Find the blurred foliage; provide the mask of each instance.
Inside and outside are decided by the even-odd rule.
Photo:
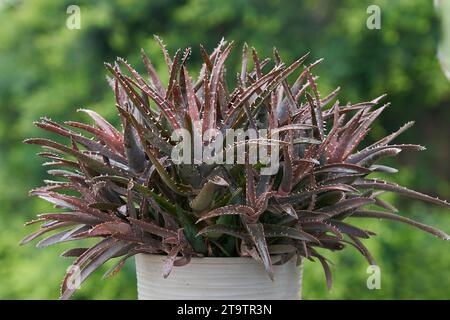
[[[440,1],[436,1],[436,7],[442,21],[441,26],[441,39],[440,44],[438,50],[438,57],[440,61],[442,67],[448,79],[450,79],[450,13],[450,2],[448,1],[438,0]]]
[[[161,54],[153,39],[153,33],[162,36],[172,52],[178,47],[195,46],[190,64],[199,64],[198,44],[202,42],[209,51],[223,37],[237,42],[238,47],[246,41],[263,55],[270,56],[273,46],[278,47],[285,61],[291,61],[307,51],[311,51],[311,60],[325,56],[325,60],[318,69],[320,89],[325,93],[341,85],[340,102],[369,100],[386,92],[392,104],[371,133],[373,139],[395,129],[408,120],[417,120],[415,125],[400,141],[411,141],[426,145],[429,149],[423,154],[405,154],[400,160],[403,167],[396,181],[422,191],[450,199],[449,179],[450,175],[448,146],[450,111],[450,86],[443,74],[436,56],[439,33],[439,22],[432,1],[292,0],[227,0],[123,0],[109,1],[0,0],[0,218],[0,299],[55,299],[58,295],[59,282],[70,262],[58,257],[55,249],[36,250],[31,246],[17,248],[18,241],[28,232],[21,225],[36,214],[50,209],[44,202],[26,197],[28,189],[39,185],[46,176],[41,159],[34,155],[38,148],[23,145],[21,141],[26,137],[43,135],[31,123],[44,114],[57,121],[78,119],[77,108],[86,107],[96,110],[112,121],[116,118],[112,94],[105,80],[104,61],[112,62],[118,55],[141,67],[138,57],[140,47],[145,48],[159,70],[163,67]],[[450,298],[450,283],[448,245],[416,230],[390,222],[364,221],[365,226],[370,226],[380,236],[367,242],[382,269],[382,290],[368,290],[366,286],[366,262],[350,248],[342,254],[330,256],[335,265],[333,271],[335,282],[332,292],[327,292],[321,267],[313,263],[305,263],[304,299],[363,299]],[[134,265],[130,262],[116,278],[100,281],[100,272],[88,281],[74,297],[82,299],[136,299]],[[450,231],[450,212],[400,199],[394,199],[404,214]],[[381,30],[370,30],[366,28],[367,6],[375,3],[381,7]],[[66,29],[67,8],[71,3],[81,7],[81,30]],[[238,69],[230,65],[227,72],[232,76]],[[240,52],[235,49],[234,62]]]

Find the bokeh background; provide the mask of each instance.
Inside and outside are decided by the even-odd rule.
[[[43,136],[31,123],[44,115],[59,121],[79,118],[76,108],[85,107],[98,111],[114,123],[116,117],[112,94],[105,80],[104,61],[112,62],[116,56],[125,57],[143,71],[138,52],[141,47],[150,55],[158,70],[165,74],[162,56],[153,38],[153,33],[162,36],[173,54],[177,47],[192,47],[194,51],[190,64],[199,65],[198,43],[211,50],[222,37],[236,41],[239,47],[246,41],[262,55],[269,56],[273,46],[278,47],[285,61],[290,61],[311,50],[311,60],[324,57],[324,61],[317,70],[321,92],[325,93],[341,85],[340,101],[363,102],[387,92],[392,105],[375,125],[370,140],[396,129],[406,121],[416,120],[416,125],[400,138],[399,142],[413,142],[427,146],[427,152],[402,154],[396,163],[402,167],[395,181],[427,193],[450,199],[449,141],[450,137],[450,83],[444,75],[450,61],[449,41],[444,39],[450,32],[450,9],[436,9],[435,4],[447,1],[409,0],[364,1],[360,0],[226,0],[116,0],[82,1],[28,0],[0,0],[0,299],[57,299],[62,275],[71,262],[58,256],[66,245],[38,250],[31,245],[19,248],[18,243],[33,227],[24,228],[23,223],[37,214],[51,209],[44,201],[27,197],[27,190],[40,185],[47,176],[36,153],[39,148],[22,144],[23,138]],[[382,221],[364,221],[364,226],[375,231],[379,236],[365,242],[382,268],[381,290],[368,290],[366,286],[366,262],[352,247],[330,258],[335,264],[333,269],[334,287],[328,292],[320,265],[308,262],[305,269],[304,299],[450,299],[450,247],[448,243],[403,225]],[[123,271],[112,279],[101,280],[101,271],[87,281],[74,297],[78,299],[136,299],[136,284],[133,261],[129,261]],[[450,211],[421,203],[391,196],[403,215],[412,217],[450,232]],[[67,7],[73,3],[81,8],[81,30],[70,30],[66,27]],[[367,6],[377,4],[381,10],[381,30],[369,30],[366,26]],[[229,70],[234,70],[239,50],[235,50]],[[438,58],[439,40],[442,62]],[[440,20],[447,10],[447,20]]]

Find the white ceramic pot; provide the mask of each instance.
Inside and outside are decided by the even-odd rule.
[[[162,275],[164,255],[138,254],[136,260],[138,295],[139,300],[163,300],[167,299],[178,300],[254,300],[258,299],[265,300],[301,300],[302,265],[296,267],[295,258],[280,266],[274,266],[274,282],[269,278],[262,265],[251,258],[242,257],[228,258],[193,258],[188,265],[180,267],[174,267],[168,278],[164,279]]]

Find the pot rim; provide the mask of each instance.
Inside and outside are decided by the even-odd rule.
[[[238,257],[191,257],[189,264],[203,263],[220,264],[225,264],[234,263],[232,264],[241,263],[250,263],[261,264],[261,262],[249,256],[240,256]],[[161,261],[167,257],[167,255],[162,254],[141,253],[137,254],[148,259],[157,260]],[[288,262],[296,261],[295,257],[294,255]],[[276,256],[272,256],[273,258]],[[278,265],[273,265],[276,266]]]

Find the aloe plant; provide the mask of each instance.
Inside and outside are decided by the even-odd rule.
[[[409,122],[395,132],[365,148],[359,148],[374,121],[389,104],[379,106],[383,96],[367,102],[341,105],[337,99],[339,88],[324,97],[319,94],[313,70],[322,60],[306,64],[308,53],[289,65],[285,64],[276,49],[273,59],[260,59],[255,49],[243,48],[241,73],[237,75],[234,87],[230,87],[227,80],[225,63],[234,45],[222,40],[212,54],[200,47],[203,64],[195,82],[189,74],[187,65],[191,50],[178,50],[172,59],[161,39],[156,38],[162,49],[168,71],[168,85],[163,83],[147,55],[141,51],[148,76],[142,76],[123,59],[118,59],[114,65],[104,64],[111,75],[109,79],[122,125],[120,131],[94,111],[81,109],[95,124],[70,121],[59,124],[44,117],[35,124],[39,127],[67,139],[67,145],[43,138],[27,139],[25,143],[41,145],[44,149],[39,155],[50,160],[43,165],[51,168],[48,172],[56,180],[46,180],[46,185],[29,192],[65,210],[54,213],[43,213],[27,224],[42,223],[39,229],[23,240],[24,244],[51,232],[56,232],[37,243],[37,247],[44,247],[58,243],[91,238],[99,239],[91,248],[77,247],[64,252],[62,256],[75,258],[73,265],[79,267],[81,282],[111,258],[117,260],[104,276],[114,275],[129,257],[141,253],[166,255],[162,276],[167,277],[173,268],[188,264],[192,257],[249,256],[261,262],[271,278],[273,264],[282,264],[293,258],[320,261],[325,271],[327,285],[331,286],[330,261],[316,249],[341,250],[350,245],[356,248],[371,264],[376,264],[361,240],[372,237],[374,233],[355,226],[346,221],[348,217],[389,219],[408,224],[445,240],[450,239],[446,233],[398,214],[397,209],[379,197],[385,192],[393,192],[449,208],[447,202],[371,176],[378,172],[393,174],[398,170],[378,163],[382,158],[394,156],[403,151],[424,150],[420,145],[391,143],[394,139],[414,123]],[[204,133],[212,129],[222,132],[231,129],[268,129],[268,137],[256,137],[257,143],[271,143],[277,133],[275,146],[280,167],[273,175],[264,175],[261,170],[268,164],[244,162],[176,164],[171,157],[175,143],[171,136],[176,130],[185,129],[191,133]],[[70,274],[66,274],[61,289],[61,299],[69,298],[75,289],[68,285]],[[297,78],[291,85],[287,78],[294,74]],[[246,147],[251,144],[249,139],[243,142]]]

